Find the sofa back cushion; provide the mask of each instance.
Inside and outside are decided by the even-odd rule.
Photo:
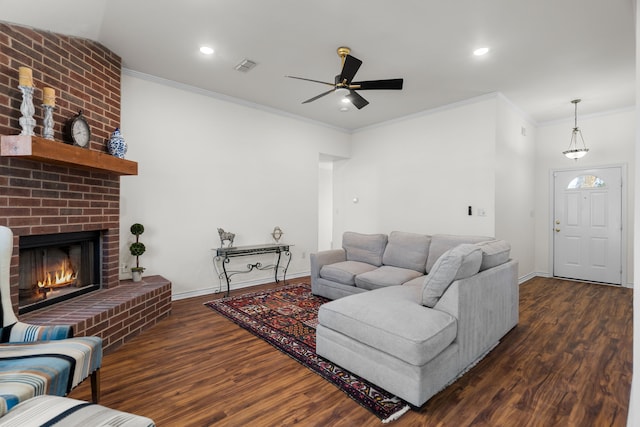
[[[437,234],[432,236],[426,266],[426,272],[430,273],[432,267],[442,254],[451,249],[463,243],[477,243],[485,241],[494,240],[494,238],[482,236],[460,235]]]
[[[421,292],[421,304],[428,307],[434,307],[451,283],[457,280],[466,278],[478,273],[482,260],[482,251],[476,244],[461,244],[447,251],[440,256],[435,263],[424,281]]]
[[[355,261],[367,263],[376,266],[381,266],[383,254],[387,243],[388,237],[384,234],[364,234],[352,232],[345,232],[343,235],[342,246],[345,251],[347,261]]]
[[[477,245],[482,251],[482,261],[480,271],[482,271],[502,264],[508,261],[511,247],[509,243],[503,240],[493,240],[479,243]]]
[[[396,231],[392,231],[389,236],[382,260],[384,265],[414,270],[424,275],[426,271],[425,268],[430,245],[431,237],[426,235]]]

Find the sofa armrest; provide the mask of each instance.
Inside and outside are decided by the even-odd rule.
[[[7,340],[9,343],[24,343],[42,341],[59,340],[73,337],[73,330],[71,325],[34,325],[21,322],[17,322],[7,328],[3,328],[3,341]],[[8,334],[5,329],[9,329]]]
[[[519,292],[517,276],[518,262],[513,259],[504,264],[488,269],[468,278],[453,282],[434,307],[435,308],[449,313],[458,319],[458,330],[456,341],[460,346],[460,361],[463,367],[473,362],[498,343],[502,336],[518,324],[519,316]]]
[[[341,249],[336,249],[328,250],[310,254],[311,279],[312,283],[319,278],[319,273],[321,268],[325,265],[346,261],[346,253],[344,249],[340,248]]]

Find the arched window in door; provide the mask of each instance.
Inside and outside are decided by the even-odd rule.
[[[606,184],[603,180],[596,176],[592,175],[582,175],[577,177],[576,177],[568,184],[567,189],[582,189],[601,188],[606,186]]]

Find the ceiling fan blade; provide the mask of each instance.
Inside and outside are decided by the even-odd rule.
[[[331,90],[325,92],[318,95],[303,102],[302,103],[304,104],[312,102],[320,98],[333,92],[334,92],[335,89],[331,89]]]
[[[355,75],[360,67],[362,63],[362,61],[350,55],[346,55],[344,63],[340,77],[340,82],[345,82],[345,79],[347,84],[350,84]]]
[[[313,82],[327,85],[334,86],[335,86],[335,84],[327,82],[320,81],[311,79],[293,76],[288,76],[288,75],[284,77],[295,79]]]
[[[348,95],[345,96],[356,108],[361,109],[367,105],[369,104],[369,102],[353,90],[350,90]]]
[[[356,82],[352,82],[349,86],[350,89],[367,90],[371,90],[375,89],[380,90],[401,90],[403,86],[403,79],[402,78],[398,79],[374,80],[368,81]]]

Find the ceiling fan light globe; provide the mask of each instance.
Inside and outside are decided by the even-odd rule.
[[[336,88],[335,92],[338,96],[342,97],[346,97],[349,93],[349,90],[345,88],[341,87],[340,88]]]

